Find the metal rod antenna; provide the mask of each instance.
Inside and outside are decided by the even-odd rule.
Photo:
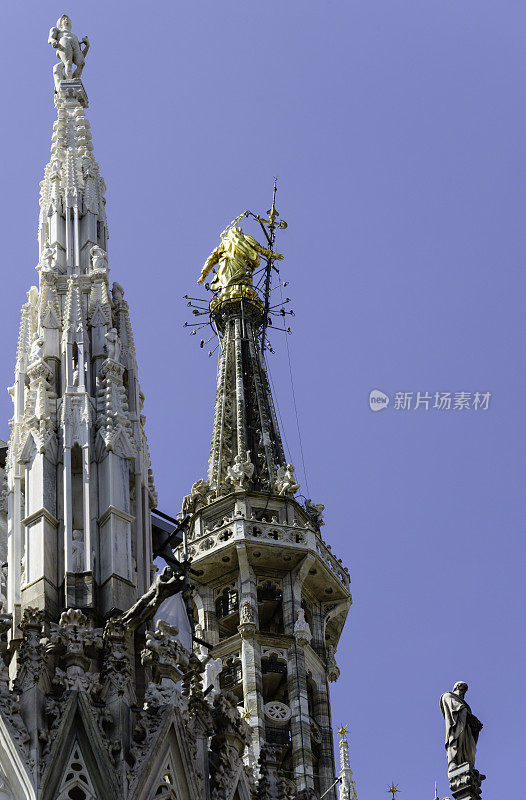
[[[264,298],[264,310],[263,323],[261,337],[261,347],[262,353],[264,353],[266,344],[266,333],[268,325],[268,318],[270,302],[270,289],[272,262],[272,256],[268,256],[265,273]],[[275,203],[277,188],[277,179],[275,176],[274,181],[272,205],[269,214],[269,235],[267,236],[269,244],[269,250],[273,252],[274,241],[275,237],[275,220],[276,218]]]

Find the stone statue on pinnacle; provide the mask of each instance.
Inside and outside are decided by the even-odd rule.
[[[50,29],[48,41],[56,50],[59,62],[53,69],[53,73],[56,91],[58,91],[62,80],[70,80],[80,78],[85,64],[85,58],[90,46],[88,37],[84,36],[80,43],[75,34],[71,33],[71,19],[64,13],[58,20],[56,26]]]
[[[466,682],[456,682],[452,691],[444,693],[440,700],[440,707],[446,723],[446,740],[445,744],[447,755],[449,771],[465,763],[474,768],[477,743],[482,724],[472,713],[464,698],[468,688]]]

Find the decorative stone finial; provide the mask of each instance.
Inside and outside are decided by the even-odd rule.
[[[76,35],[71,32],[71,19],[64,13],[58,20],[56,27],[51,27],[48,42],[56,49],[59,62],[53,69],[53,73],[56,91],[58,92],[62,80],[80,79],[85,63],[85,58],[90,46],[88,37],[84,36],[80,43]]]

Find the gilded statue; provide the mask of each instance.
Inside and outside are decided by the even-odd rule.
[[[252,236],[245,234],[241,228],[232,226],[222,236],[220,245],[210,254],[203,267],[197,284],[202,285],[210,272],[217,264],[217,272],[210,285],[213,291],[221,290],[221,296],[222,300],[244,295],[250,298],[257,295],[252,288],[252,276],[254,271],[260,264],[260,255],[278,260],[284,259],[281,254],[276,254],[260,245]],[[240,285],[251,287],[244,292],[239,290]]]
[[[56,91],[58,91],[62,80],[69,80],[81,77],[85,62],[85,57],[89,49],[90,45],[87,35],[79,42],[77,36],[71,32],[71,19],[65,13],[58,19],[56,27],[51,27],[48,42],[56,49],[59,62],[53,69],[53,73]]]

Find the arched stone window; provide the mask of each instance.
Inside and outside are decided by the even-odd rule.
[[[236,585],[230,585],[223,588],[217,593],[215,602],[216,614],[217,618],[221,619],[237,611],[239,607],[238,593]]]

